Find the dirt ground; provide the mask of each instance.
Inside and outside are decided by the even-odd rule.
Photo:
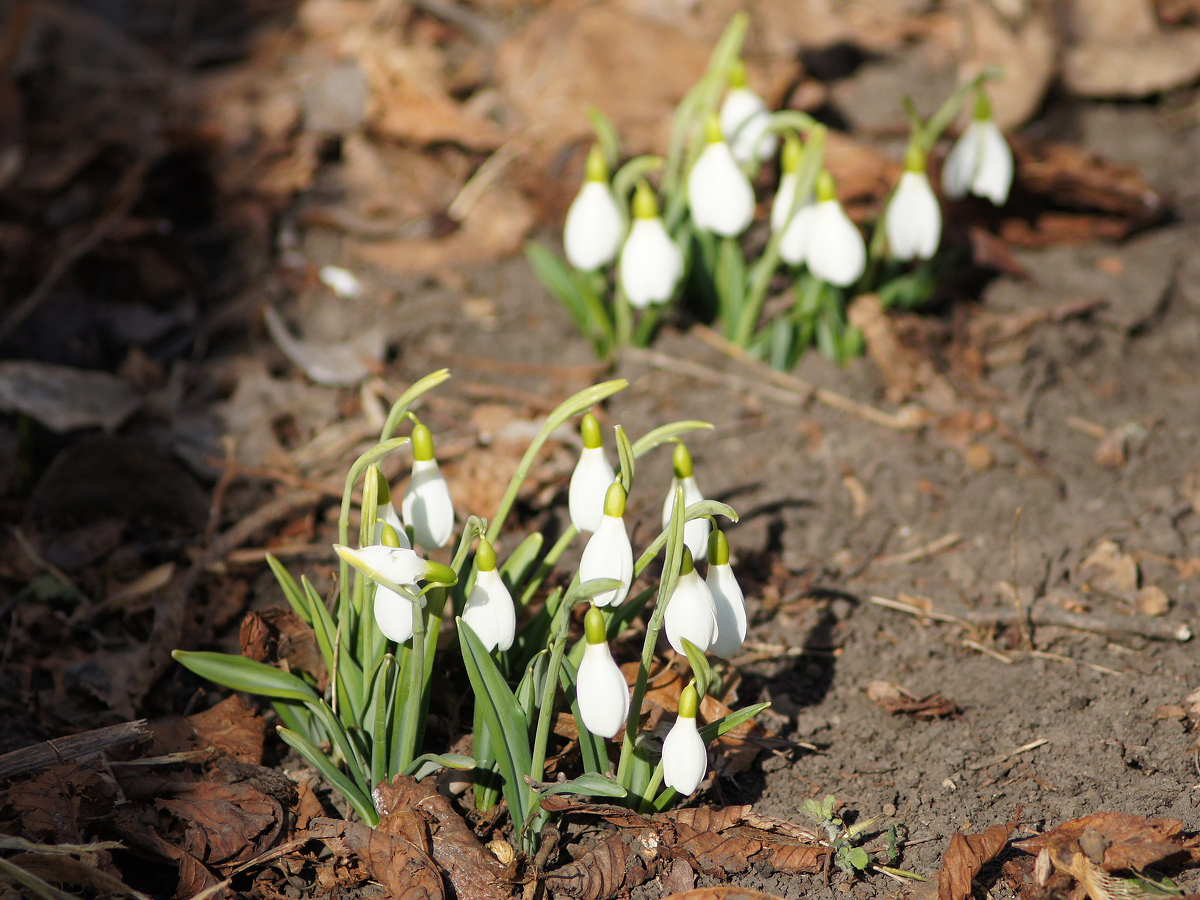
[[[773,736],[750,768],[713,779],[693,803],[752,804],[757,813],[802,823],[804,800],[834,795],[848,821],[881,817],[867,848],[894,821],[901,837],[901,868],[934,878],[951,837],[1019,817],[1018,838],[1103,810],[1178,820],[1200,830],[1196,640],[1200,595],[1200,195],[1200,124],[1194,80],[1141,101],[1085,99],[1056,87],[1021,130],[1027,140],[1054,138],[1135,168],[1162,200],[1163,213],[1130,225],[1128,238],[1043,241],[1044,247],[1012,246],[1002,266],[972,268],[932,310],[892,317],[905,390],[871,357],[840,368],[813,351],[787,376],[725,353],[686,315],[670,319],[654,346],[600,364],[514,251],[524,231],[556,241],[568,175],[520,207],[529,216],[503,259],[409,271],[382,252],[366,263],[346,210],[326,201],[353,180],[325,145],[254,151],[282,184],[305,159],[304,183],[250,196],[235,152],[187,142],[155,160],[124,232],[110,222],[94,244],[107,252],[52,288],[34,315],[0,340],[5,356],[116,372],[139,392],[138,413],[102,411],[83,428],[50,429],[7,411],[0,420],[2,515],[11,532],[0,551],[0,752],[130,719],[187,716],[225,697],[168,662],[170,647],[236,650],[241,616],[281,603],[261,550],[288,547],[287,562],[328,589],[339,480],[348,451],[369,434],[370,391],[313,385],[279,349],[261,322],[268,303],[325,341],[377,333],[388,350],[366,381],[387,393],[445,365],[454,376],[421,410],[437,437],[459,508],[486,515],[539,415],[594,380],[623,377],[630,383],[603,411],[635,437],[671,419],[702,419],[714,428],[688,437],[702,491],[740,511],[728,534],[752,621],[747,643],[728,674],[738,674],[737,705],[771,701],[761,721]],[[0,245],[12,284],[4,310],[40,287],[30,248],[50,267],[49,235],[85,207],[103,222],[111,197],[86,190],[126,169],[125,148],[108,146],[81,162],[36,160],[53,187],[19,184],[5,206]],[[730,882],[790,898],[923,896],[924,887],[874,873],[858,880],[777,874],[759,867]],[[917,63],[896,49],[831,91],[835,106],[886,154],[896,140],[878,120],[873,80]],[[519,510],[525,524],[562,523],[574,445],[555,440]],[[643,462],[629,507],[635,547],[651,540],[671,473],[665,450]],[[171,895],[178,861],[161,847],[150,875],[118,856],[117,867],[147,894]],[[362,298],[332,301],[313,273],[327,263],[355,269],[368,287]],[[446,220],[417,215],[398,252],[441,253]],[[315,776],[268,738],[265,763],[302,782]],[[238,885],[241,896],[323,895],[294,874],[285,891]],[[47,133],[38,113],[28,65],[19,80],[32,136]],[[33,834],[6,787],[0,821],[25,837]],[[977,881],[977,896],[1012,896],[994,864]],[[439,173],[465,180],[467,152],[440,150]],[[52,104],[91,88],[83,82],[39,89]],[[1200,893],[1200,869],[1173,873],[1185,894]],[[909,712],[888,712],[879,694],[913,702]],[[252,56],[242,45],[196,67]],[[427,202],[447,207],[456,193],[441,186]],[[80,823],[58,842],[97,837]],[[661,882],[634,892],[638,899],[664,895]],[[274,511],[239,533],[239,525],[269,506]],[[129,40],[150,40],[127,23]]]

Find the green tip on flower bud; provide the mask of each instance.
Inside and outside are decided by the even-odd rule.
[[[685,546],[683,549],[680,573],[681,577],[690,574],[694,571],[694,563],[690,549]]]
[[[685,445],[681,442],[677,442],[672,456],[673,471],[676,478],[682,479],[692,477],[694,471],[692,458]]]
[[[393,548],[402,548],[398,533],[394,527],[390,524],[384,522],[381,532],[381,544],[386,547]]]
[[[822,170],[818,176],[815,188],[815,194],[817,202],[824,202],[836,199],[836,187],[832,175],[826,170]]]
[[[457,573],[450,567],[444,564],[432,561],[426,561],[426,569],[424,579],[426,582],[444,585],[452,585],[457,583]]]
[[[596,449],[601,447],[603,443],[600,425],[597,419],[591,412],[585,413],[581,421],[580,429],[583,446],[588,449]]]
[[[494,571],[496,568],[496,556],[493,546],[484,538],[480,538],[476,554],[476,562],[479,571]]]
[[[697,715],[699,706],[699,697],[694,684],[688,684],[681,693],[679,701],[678,712],[679,717],[695,719]]]
[[[992,118],[992,105],[985,91],[980,87],[976,92],[974,108],[974,119],[981,121],[985,121]]]
[[[714,528],[710,533],[708,543],[708,558],[710,565],[716,565],[721,566],[729,564],[729,548],[728,541],[724,533],[719,529]]]
[[[658,217],[658,203],[655,193],[647,181],[641,180],[635,190],[632,207],[634,218],[639,219],[652,219]]]
[[[720,143],[725,139],[722,131],[719,117],[714,111],[708,115],[705,121],[705,140],[706,144]]]
[[[589,607],[584,620],[585,637],[587,644],[592,645],[606,643],[607,639],[607,628],[605,618],[599,608],[593,605]]]
[[[377,480],[377,490],[376,495],[377,501],[377,505],[381,506],[390,502],[390,488],[386,478],[378,466],[373,466]]]
[[[616,480],[608,487],[605,497],[603,509],[603,515],[618,518],[624,515],[626,501],[626,493],[620,481]]]
[[[593,145],[588,154],[586,164],[586,182],[600,182],[604,183],[608,181],[608,166],[603,151],[599,145]]]
[[[428,427],[419,423],[413,427],[411,439],[415,461],[429,461],[434,459],[434,448],[432,435]]]
[[[788,133],[784,140],[781,161],[781,166],[783,174],[796,174],[799,168],[803,153],[803,147],[799,138],[794,134]]]
[[[746,67],[743,60],[739,59],[734,61],[730,69],[729,78],[729,84],[732,89],[743,89],[747,87],[748,83],[748,79]]]
[[[915,140],[909,142],[905,152],[904,167],[906,171],[921,174],[926,172],[927,165],[926,160],[926,154]]]

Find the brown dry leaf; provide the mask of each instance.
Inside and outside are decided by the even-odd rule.
[[[923,697],[918,698],[894,683],[883,681],[871,681],[866,688],[868,698],[889,713],[909,715],[918,719],[950,718],[958,716],[962,711],[957,704],[938,693],[934,693]]]
[[[132,889],[119,877],[111,872],[111,862],[103,863],[111,856],[107,850],[88,853],[78,857],[58,851],[48,852],[35,849],[6,858],[10,863],[51,884],[65,884],[94,891],[98,896],[129,896],[139,900],[148,900],[145,895]]]
[[[1063,60],[1062,73],[1065,84],[1073,94],[1088,97],[1141,98],[1190,83],[1200,74],[1200,28],[1159,30],[1155,28],[1149,33],[1132,32],[1088,40],[1068,49]],[[1136,8],[1144,4],[1125,4]]]
[[[1102,812],[1068,821],[1048,832],[1014,844],[1020,850],[1035,855],[1046,849],[1052,862],[1067,872],[1073,854],[1082,853],[1107,872],[1126,870],[1142,871],[1148,866],[1168,860],[1193,864],[1200,859],[1195,841],[1183,836],[1183,823],[1177,820],[1155,819],[1124,813]]]
[[[879,369],[886,383],[886,395],[889,402],[899,403],[919,393],[926,406],[934,410],[947,411],[957,406],[957,394],[943,376],[937,372],[930,358],[903,344],[898,334],[892,317],[883,309],[876,294],[867,294],[855,298],[847,309],[847,320],[863,332],[869,356]]]
[[[158,800],[154,805],[179,819],[184,831],[180,848],[198,860],[215,867],[232,866],[253,858],[274,845],[281,835],[285,817],[280,801],[248,782],[227,784],[218,782],[176,783],[170,794]]]
[[[1136,227],[1131,220],[1102,215],[1050,212],[1045,212],[1036,216],[1032,223],[1022,219],[1007,219],[1000,224],[1000,237],[1015,247],[1036,248],[1089,243],[1101,240],[1115,241],[1124,238]]]
[[[1135,607],[1138,614],[1149,616],[1164,616],[1170,609],[1170,599],[1163,589],[1155,585],[1147,585],[1136,592],[1135,599]]]
[[[1131,599],[1137,590],[1139,577],[1137,561],[1133,554],[1124,553],[1116,542],[1109,540],[1102,540],[1081,564],[1079,573],[1091,588]]]
[[[986,863],[992,859],[1003,849],[1019,820],[1019,807],[1014,818],[1005,824],[993,825],[980,834],[955,833],[945,854],[938,879],[938,900],[968,900],[972,894],[972,881]]]
[[[426,851],[427,838],[423,837],[419,845],[398,835],[385,833],[359,822],[349,822],[316,817],[310,824],[309,837],[322,841],[335,853],[341,856],[356,855],[365,866],[371,878],[381,884],[391,900],[445,900],[441,874]]]
[[[117,788],[111,779],[102,777],[103,766],[95,760],[84,763],[57,767],[39,772],[34,778],[15,784],[9,789],[7,803],[19,819],[21,833],[42,841],[62,843],[84,843],[87,823],[106,814],[117,802]]]
[[[1015,136],[1010,138],[1014,152],[1016,167],[1015,178],[1022,189],[1067,208],[1108,213],[1140,224],[1148,222],[1161,213],[1163,205],[1162,199],[1146,180],[1136,166],[1111,162],[1078,146],[1051,142],[1029,142]]]
[[[530,203],[522,193],[501,184],[484,193],[469,210],[460,228],[445,238],[400,239],[359,244],[355,249],[356,255],[365,261],[397,274],[431,273],[456,269],[462,266],[490,262],[519,250],[526,234],[535,223],[536,216]]]
[[[254,765],[261,764],[267,724],[262,717],[250,709],[240,694],[235,694],[208,710],[189,717],[188,721],[201,745],[215,747],[239,762]]]
[[[282,665],[286,670],[307,672],[317,680],[318,690],[323,692],[328,684],[328,674],[311,626],[301,620],[292,610],[274,607],[248,613],[242,622],[239,636],[242,655],[255,661]]]

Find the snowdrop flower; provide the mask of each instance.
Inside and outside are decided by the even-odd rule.
[[[604,452],[599,422],[590,412],[584,415],[581,424],[581,433],[583,448],[571,478],[568,493],[568,503],[571,522],[580,531],[594,532],[598,529],[603,513],[604,501],[608,488],[614,481],[615,473]]]
[[[476,554],[477,572],[476,582],[465,604],[461,617],[470,627],[489,651],[493,649],[506,650],[511,647],[515,633],[515,609],[511,595],[496,568],[496,556],[493,546],[485,539],[481,538]]]
[[[414,542],[426,550],[443,546],[449,541],[453,532],[454,511],[448,488],[435,460],[432,436],[428,428],[422,424],[416,424],[411,432],[414,460],[410,482],[402,503],[402,517],[413,529]]]
[[[996,207],[1006,203],[1013,177],[1013,157],[1008,144],[992,117],[990,103],[985,93],[980,89],[976,95],[975,115],[945,160],[942,172],[943,190],[947,196],[957,200],[969,193],[989,199]]]
[[[689,173],[687,187],[689,210],[696,226],[726,237],[734,237],[746,229],[753,217],[755,205],[754,192],[749,180],[736,161],[730,148],[722,136],[720,123],[714,113],[706,123],[706,145]]]
[[[682,487],[684,508],[704,499],[694,476],[692,458],[683,442],[677,442],[673,455],[673,479],[662,509],[662,528],[667,529],[671,519],[676,487]],[[684,542],[692,554],[693,559],[703,557],[707,550],[710,521],[706,516],[684,522]]]
[[[391,501],[390,488],[386,479],[378,467],[375,467],[378,479],[376,520],[374,539],[376,544],[382,543],[383,530],[385,525],[391,526],[396,533],[399,547],[411,549],[411,545],[399,515]]]
[[[906,152],[905,169],[887,208],[885,218],[886,233],[891,254],[896,260],[929,259],[935,253],[941,237],[942,219],[939,204],[930,185],[925,163],[925,154],[913,143]]]
[[[593,605],[585,615],[585,650],[577,672],[577,697],[580,716],[589,732],[605,738],[613,738],[627,722],[630,705],[629,688],[623,674],[613,658],[607,643],[604,615]]]
[[[773,232],[782,232],[779,248],[781,259],[792,265],[799,265],[804,261],[814,208],[811,193],[797,199],[798,183],[798,170],[803,150],[798,139],[789,135],[784,144],[781,163],[782,173],[778,189],[771,210],[771,227]]]
[[[729,142],[734,158],[742,164],[769,159],[775,152],[777,145],[777,136],[767,130],[770,124],[770,114],[764,101],[748,87],[747,75],[744,63],[739,60],[730,72],[730,88],[725,97],[720,110],[720,124],[725,140]]]
[[[377,583],[373,606],[375,618],[381,632],[392,641],[403,643],[413,636],[415,604],[412,599],[379,582],[386,582],[399,587],[415,587],[418,580],[452,585],[456,579],[455,573],[447,566],[425,560],[412,550],[398,546],[399,540],[394,528],[385,525],[383,529],[383,543],[355,550],[342,545],[334,545],[334,549],[342,559]]]
[[[859,279],[865,270],[866,252],[861,234],[848,217],[837,198],[833,180],[828,171],[823,171],[818,178],[816,188],[816,200],[807,229],[805,252],[805,261],[813,276],[839,287],[847,287]]]
[[[703,651],[707,651],[713,642],[717,626],[714,599],[708,587],[695,569],[690,551],[685,547],[680,575],[675,589],[668,602],[664,616],[664,628],[671,646],[680,654],[686,654],[682,640],[687,640]]]
[[[633,576],[633,560],[632,549],[623,518],[626,499],[625,491],[619,481],[614,481],[607,489],[600,523],[583,551],[578,571],[580,582],[598,578],[612,578],[622,582],[622,588],[604,592],[593,598],[593,603],[599,607],[620,605],[627,596]]]
[[[664,783],[683,796],[688,796],[696,790],[706,774],[708,762],[706,747],[698,731],[696,722],[699,700],[695,686],[690,683],[681,693],[677,720],[664,740],[662,748]]]
[[[356,275],[349,270],[342,267],[327,264],[318,270],[318,278],[324,285],[330,288],[339,299],[354,299],[360,297],[363,291],[362,284]]]
[[[729,548],[726,536],[719,530],[714,530],[709,539],[707,585],[712,595],[715,609],[716,635],[708,651],[723,658],[729,658],[740,648],[746,636],[747,624],[744,595],[729,563]]]
[[[593,146],[587,158],[585,182],[569,208],[565,222],[563,242],[567,259],[577,270],[590,271],[611,263],[616,256],[623,230],[621,214],[609,183],[607,167],[603,153],[599,146]]]
[[[668,234],[659,215],[655,194],[646,182],[642,181],[637,186],[633,200],[633,222],[622,248],[618,265],[620,283],[631,305],[642,310],[653,303],[663,303],[670,299],[683,272],[682,253]]]

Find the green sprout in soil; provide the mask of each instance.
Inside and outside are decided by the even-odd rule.
[[[861,844],[864,837],[870,833],[880,818],[874,817],[848,826],[836,810],[836,799],[830,794],[820,801],[810,798],[805,800],[802,811],[825,832],[826,841],[833,852],[832,858],[835,865],[848,876],[855,878],[862,874],[870,867],[890,875],[906,879],[924,881],[923,876],[893,867],[900,857],[900,841],[895,823],[889,824],[885,834],[885,843],[881,852],[882,860],[875,858]]]
[[[915,309],[929,300],[953,261],[951,252],[941,252],[942,212],[927,171],[928,156],[969,99],[974,98],[974,117],[946,158],[942,171],[942,195],[956,200],[970,193],[1004,205],[1014,173],[1012,153],[994,121],[983,83],[995,73],[985,72],[958,88],[927,121],[906,98],[910,129],[903,170],[867,242],[843,209],[825,160],[826,126],[800,110],[771,111],[749,87],[740,54],[749,22],[744,13],[733,18],[714,50],[705,73],[676,107],[668,155],[620,160],[620,135],[600,110],[588,110],[597,139],[588,156],[584,183],[568,211],[563,238],[565,260],[541,243],[529,242],[525,254],[536,276],[568,312],[599,358],[607,358],[624,345],[646,346],[666,312],[684,301],[700,320],[714,324],[726,339],[782,370],[792,369],[811,344],[839,362],[862,353],[864,335],[845,320],[848,301],[863,294],[876,293],[882,306]],[[777,157],[780,175],[765,229],[753,228],[758,202],[754,187],[762,167]]]

